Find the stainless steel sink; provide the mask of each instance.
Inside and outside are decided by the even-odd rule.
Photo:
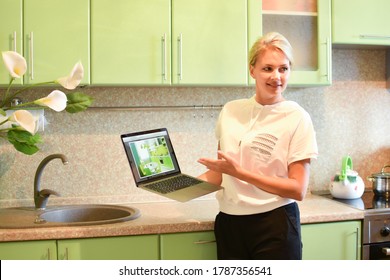
[[[85,204],[83,205],[72,205],[52,207],[45,210],[37,210],[31,207],[10,208],[0,209],[0,228],[29,228],[44,227],[67,226],[103,225],[102,224],[118,223],[133,220],[140,216],[140,212],[137,208],[116,205],[94,204]]]

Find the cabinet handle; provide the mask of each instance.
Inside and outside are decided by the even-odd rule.
[[[205,244],[209,244],[217,242],[214,240],[198,240],[200,241],[195,241],[194,244],[198,245]]]
[[[166,34],[165,32],[161,39],[162,41],[162,76],[164,81],[166,81]]]
[[[30,32],[29,43],[30,41],[30,47],[29,51],[30,59],[30,75],[32,81],[34,78],[34,49],[33,51],[34,43],[33,32]]]
[[[50,249],[51,248],[47,248],[47,254],[48,258],[46,259],[51,260]]]
[[[360,34],[359,37],[363,39],[390,39],[390,35],[382,35],[366,34]]]
[[[327,75],[327,81],[330,82],[331,82],[331,46],[330,39],[331,38],[327,37],[326,41],[325,45],[326,43],[327,59],[327,72],[326,77]]]
[[[178,74],[179,80],[182,80],[183,76],[182,69],[182,34],[181,32],[177,39],[178,43]]]
[[[16,52],[17,52],[17,34],[15,30],[13,33],[13,51]]]
[[[355,231],[356,235],[356,260],[360,259],[359,258],[359,228],[356,228],[356,233]]]
[[[382,248],[382,252],[387,256],[390,256],[390,248],[384,247],[386,248]]]
[[[69,260],[69,254],[67,246],[65,249],[64,260]]]

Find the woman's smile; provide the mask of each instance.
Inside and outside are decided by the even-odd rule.
[[[290,73],[290,63],[287,57],[279,49],[270,48],[262,52],[259,56],[254,66],[251,66],[250,72],[252,77],[256,80],[256,101],[263,105],[270,105],[284,100],[282,93],[286,88]]]

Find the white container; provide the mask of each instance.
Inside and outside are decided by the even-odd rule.
[[[333,178],[330,184],[329,189],[332,196],[336,198],[343,199],[355,199],[359,198],[363,195],[365,188],[364,182],[363,181],[356,171],[352,170],[352,161],[350,157],[347,156],[343,158],[342,164],[342,168],[341,173],[336,174]]]

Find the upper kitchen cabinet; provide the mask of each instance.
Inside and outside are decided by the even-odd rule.
[[[0,0],[0,51],[15,51],[22,54],[22,0]],[[6,69],[1,58],[0,69],[0,84],[6,85],[9,83],[10,77],[9,73]],[[21,83],[21,81],[19,80],[14,83]]]
[[[90,63],[89,54],[89,0],[24,0],[23,16],[24,36],[24,56],[27,60],[28,70],[24,78],[24,83],[37,83],[50,81],[68,75],[76,63],[79,61],[83,64],[84,70],[84,78],[81,83],[84,84],[89,84],[89,67]],[[1,23],[4,24],[4,19],[0,19]]]
[[[250,36],[265,34],[272,31],[278,32],[284,35],[289,41],[293,48],[294,61],[292,67],[292,71],[289,83],[290,86],[315,86],[330,85],[332,80],[331,73],[331,51],[332,47],[331,42],[331,0],[262,0],[262,9],[258,16],[262,17],[262,23],[257,32],[251,32]],[[254,38],[250,38],[250,42],[256,41]]]
[[[93,0],[91,4],[91,26],[92,84],[97,85],[246,85],[248,80],[247,73],[247,0],[145,0],[116,0],[114,6],[110,0]]]
[[[186,85],[247,85],[248,80],[247,61],[248,44],[247,35],[247,0],[226,0],[222,1],[216,0],[172,0],[172,76],[173,84]]]
[[[374,45],[390,46],[390,19],[389,15],[390,7],[390,1],[386,0],[374,0],[370,1],[360,0],[332,0],[332,16],[333,36],[332,40],[334,44]]]
[[[171,47],[170,40],[171,36],[170,15],[170,0],[116,0],[114,5],[111,0],[92,0],[91,5],[91,43],[92,83],[99,85],[159,85],[171,83],[171,60],[170,51]]]

